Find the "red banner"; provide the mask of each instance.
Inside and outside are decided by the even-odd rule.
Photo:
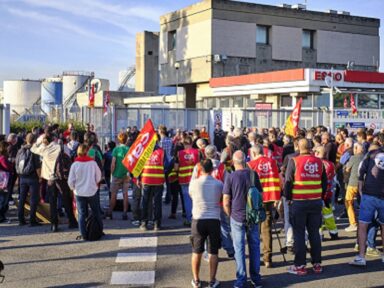
[[[89,95],[89,105],[87,105],[91,108],[94,108],[95,100],[95,87],[93,83],[91,86],[91,89]]]
[[[157,136],[152,122],[149,118],[141,131],[136,140],[130,148],[128,152],[122,162],[129,172],[131,172],[136,179],[141,173],[147,160],[150,158],[154,149],[157,140]]]
[[[348,101],[346,95],[344,95],[344,108],[347,109],[348,107]]]
[[[300,98],[300,99],[297,103],[293,111],[289,117],[288,118],[285,125],[285,133],[288,135],[295,137],[297,136],[298,128],[299,128],[300,116],[301,110],[302,98]]]
[[[350,101],[352,112],[353,115],[357,115],[357,109],[355,103],[354,97],[352,93],[350,95]]]

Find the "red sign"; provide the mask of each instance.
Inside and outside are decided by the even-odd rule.
[[[343,73],[341,72],[337,72],[325,71],[315,70],[314,73],[314,80],[319,81],[324,81],[326,77],[333,77],[333,80],[338,82],[343,81]]]
[[[272,109],[272,103],[257,103],[255,104],[256,116],[259,116],[270,117],[271,115],[270,109],[271,111]],[[260,111],[259,110],[263,110],[265,111]],[[266,111],[264,110],[266,110],[270,110],[269,111]]]

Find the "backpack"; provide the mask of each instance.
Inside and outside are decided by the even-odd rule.
[[[251,226],[256,225],[266,220],[266,214],[265,210],[262,205],[262,195],[258,189],[256,188],[255,183],[256,179],[255,176],[256,173],[254,171],[250,170],[250,178],[251,183],[247,193],[246,214],[246,222],[247,226]]]
[[[86,240],[91,241],[96,241],[98,240],[104,235],[102,226],[93,214],[91,214],[87,217],[86,222]]]
[[[18,175],[23,176],[29,176],[35,173],[36,173],[35,165],[34,165],[32,152],[31,152],[29,148],[22,147],[17,153],[15,163],[16,161],[16,171]]]
[[[69,176],[70,169],[72,162],[70,156],[69,156],[65,153],[62,151],[61,151],[57,158],[55,163],[54,170],[55,178],[59,180],[67,180]]]

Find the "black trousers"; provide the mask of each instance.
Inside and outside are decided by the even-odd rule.
[[[71,225],[76,225],[77,221],[74,215],[73,207],[72,203],[74,198],[72,193],[68,185],[67,180],[56,180],[56,186],[59,192],[61,193],[62,197],[62,202],[68,218],[70,226]]]
[[[179,195],[180,195],[182,206],[183,214],[185,211],[184,204],[181,187],[178,181],[174,182],[169,184],[172,197],[171,212],[172,214],[176,214],[177,210],[178,203],[179,199]]]
[[[311,249],[310,251],[312,260],[312,264],[321,263],[321,241],[319,231],[322,221],[321,211],[322,211],[322,200],[309,200],[307,201],[293,201],[289,209],[289,218],[293,229],[295,248],[295,254],[294,265],[299,266],[306,265],[306,254],[305,231],[307,228]]]

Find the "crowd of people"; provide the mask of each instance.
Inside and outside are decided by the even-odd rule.
[[[253,287],[261,287],[260,260],[262,254],[263,266],[273,268],[272,249],[272,228],[275,220],[281,218],[284,224],[285,244],[280,251],[294,254],[294,264],[288,268],[288,272],[299,276],[308,274],[306,254],[310,252],[313,273],[322,273],[321,243],[326,237],[324,231],[328,231],[330,240],[338,240],[338,233],[334,213],[336,205],[342,206],[342,212],[337,218],[347,217],[350,223],[344,232],[356,234],[356,244],[354,249],[359,253],[349,264],[359,266],[366,266],[365,257],[383,257],[376,245],[376,237],[380,229],[384,247],[384,133],[361,128],[353,133],[344,128],[339,128],[333,136],[324,126],[299,130],[296,137],[288,136],[280,128],[258,129],[243,129],[231,127],[230,131],[225,131],[217,124],[211,138],[205,127],[191,131],[169,131],[162,124],[157,128],[158,140],[139,177],[133,177],[122,162],[140,132],[136,127],[120,131],[115,142],[110,140],[102,150],[92,124],[82,136],[69,125],[67,130],[61,131],[54,125],[41,129],[36,128],[26,135],[9,134],[6,140],[0,141],[0,175],[4,181],[0,180],[0,222],[7,222],[7,209],[15,198],[14,191],[18,190],[18,225],[26,225],[24,207],[29,194],[30,215],[29,224],[35,227],[41,225],[36,217],[36,212],[39,202],[50,203],[50,220],[52,233],[59,230],[58,204],[64,207],[70,229],[78,228],[80,233],[78,239],[87,240],[85,224],[89,209],[102,227],[103,219],[113,219],[119,190],[123,194],[122,220],[128,220],[128,211],[132,212],[132,224],[143,231],[163,229],[163,205],[171,205],[169,219],[178,219],[177,209],[180,202],[182,206],[183,225],[191,229],[192,261],[192,287],[202,287],[199,272],[202,257],[209,262],[210,274],[209,287],[219,287],[220,283],[216,278],[219,249],[224,248],[229,259],[236,259],[236,279],[233,287],[245,287],[247,282],[245,243],[247,238],[249,253],[249,272]],[[265,218],[256,223],[247,223],[247,197],[251,186],[261,192]],[[105,183],[109,192],[109,207],[104,211],[100,205],[100,182]],[[127,195],[132,188],[132,201]],[[260,250],[260,235],[263,241]]]

